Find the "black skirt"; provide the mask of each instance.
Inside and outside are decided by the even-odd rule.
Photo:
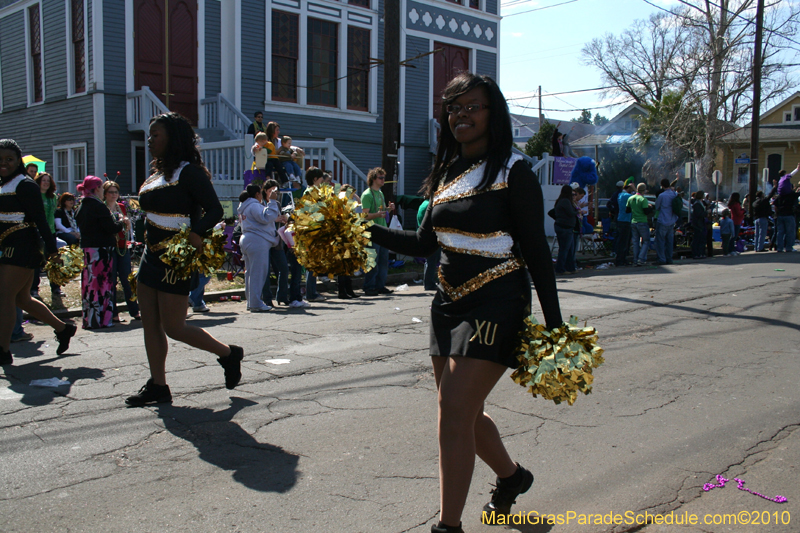
[[[173,270],[161,261],[159,253],[154,253],[148,248],[146,248],[141,261],[138,273],[138,283],[143,284],[156,290],[172,294],[184,295],[188,296],[191,289],[191,278],[183,279],[178,279]]]
[[[439,289],[431,307],[430,356],[466,357],[490,361],[512,368],[517,368],[518,364],[514,352],[519,340],[519,334],[524,326],[524,319],[531,314],[531,294],[530,281],[525,270],[520,269],[490,282],[473,293],[455,302],[451,300]]]
[[[44,263],[43,244],[37,231],[33,228],[27,228],[16,232],[5,239],[2,244],[0,259],[0,264],[5,264],[32,269],[40,268]]]

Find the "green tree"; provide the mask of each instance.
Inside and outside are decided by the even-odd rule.
[[[609,122],[608,118],[597,113],[594,118],[593,123],[596,126],[602,126]]]
[[[603,197],[609,197],[616,189],[616,181],[625,181],[628,177],[633,176],[635,182],[641,181],[642,169],[646,159],[631,145],[626,143],[621,145],[615,150],[611,156],[601,157],[598,166],[598,189]]]
[[[571,121],[584,124],[592,124],[592,115],[587,109],[583,109],[580,116],[576,118],[571,119]]]
[[[524,150],[525,154],[531,157],[541,158],[543,153],[550,153],[552,150],[552,141],[553,133],[557,130],[556,126],[545,120],[537,132],[527,142]]]

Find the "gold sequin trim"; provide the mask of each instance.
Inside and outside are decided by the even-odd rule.
[[[11,222],[15,223],[24,222],[25,212],[0,212],[0,222],[4,222],[7,223]]]
[[[151,244],[147,238],[145,238],[145,242],[147,249],[151,252],[158,252],[167,248],[168,246],[168,241],[171,239],[166,239],[154,245]]]
[[[522,267],[524,263],[519,258],[514,258],[483,272],[456,288],[454,288],[445,280],[440,266],[438,273],[439,281],[445,293],[452,301],[456,301],[479,289],[488,283],[502,276],[512,272]]]
[[[180,231],[182,225],[191,223],[190,217],[184,214],[174,214],[150,212],[146,212],[146,224],[168,231]]]
[[[484,190],[473,189],[457,194],[437,199],[434,201],[434,205],[438,205],[442,203],[451,202],[492,191],[501,190],[507,188],[507,184],[505,182],[501,182],[492,185]]]
[[[141,188],[139,194],[141,195],[160,189],[167,187],[174,186],[179,184],[178,180],[171,182],[166,182],[164,179],[164,183],[159,185],[155,185],[149,188],[149,185],[159,180],[159,179],[163,180],[163,176],[160,175],[155,178],[149,180],[144,183]]]
[[[17,224],[8,229],[1,234],[0,235],[0,246],[4,240],[11,234],[17,231],[30,227],[35,227],[34,223],[26,223],[22,222],[24,223]]]
[[[454,228],[434,227],[440,247],[448,251],[464,254],[492,258],[513,258],[512,247],[514,243],[510,234],[502,231],[484,234],[468,232]]]
[[[441,248],[447,251],[457,253],[468,255],[472,255],[490,258],[510,258],[514,257],[513,253],[482,251],[456,247],[445,245],[440,242]]]
[[[502,231],[498,231],[491,233],[477,233],[469,232],[454,228],[440,227],[434,227],[434,231],[437,233],[441,232],[444,233],[451,233],[473,238],[478,239],[487,239],[497,237],[502,237],[511,236],[506,232]]]

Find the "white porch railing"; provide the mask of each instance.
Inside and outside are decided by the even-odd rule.
[[[163,113],[167,113],[170,111],[147,86],[143,86],[140,90],[127,93],[127,123],[128,131],[141,131],[148,132],[149,122],[153,117]]]
[[[221,200],[236,200],[244,187],[243,174],[251,168],[252,162],[251,148],[253,143],[253,135],[246,135],[244,139],[203,143],[199,146],[204,163],[211,173],[215,189]],[[295,140],[295,145],[304,149],[306,155],[302,166],[304,170],[312,165],[332,172],[334,181],[341,184],[351,184],[359,194],[367,188],[366,175],[355,166],[334,144],[334,139],[329,138],[324,141],[311,141]]]
[[[244,137],[252,121],[238,109],[226,98],[221,93],[214,97],[201,100],[202,118],[202,128],[217,129],[215,128],[223,129],[228,136],[233,139],[239,139]]]

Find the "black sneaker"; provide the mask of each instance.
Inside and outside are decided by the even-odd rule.
[[[517,462],[518,471],[522,474],[520,482],[516,485],[509,485],[508,481],[497,478],[496,483],[496,488],[491,491],[492,497],[491,501],[484,506],[484,517],[488,518],[490,523],[497,519],[497,515],[509,515],[512,504],[516,503],[516,497],[520,494],[527,492],[532,485],[534,478],[532,473],[522,467]]]
[[[142,406],[150,404],[165,403],[172,403],[172,397],[168,385],[156,385],[151,377],[136,395],[126,398],[125,403],[130,406]]]
[[[4,351],[1,347],[0,350],[0,365],[9,365],[13,364],[13,359],[12,355],[10,351]]]
[[[224,368],[225,384],[227,389],[234,389],[240,381],[242,376],[241,371],[241,362],[243,359],[243,348],[235,345],[230,345],[231,352],[229,356],[222,358],[218,358],[218,363]]]
[[[64,353],[68,350],[71,338],[76,334],[77,328],[74,324],[66,323],[65,325],[65,329],[60,332],[55,333],[56,338],[59,344],[56,352],[58,356]]]
[[[431,526],[431,533],[464,533],[462,528],[460,523],[459,526],[446,526],[440,522],[437,524]]]
[[[380,294],[392,294],[393,292],[394,291],[385,287],[384,288],[378,289],[377,293],[378,292]]]

